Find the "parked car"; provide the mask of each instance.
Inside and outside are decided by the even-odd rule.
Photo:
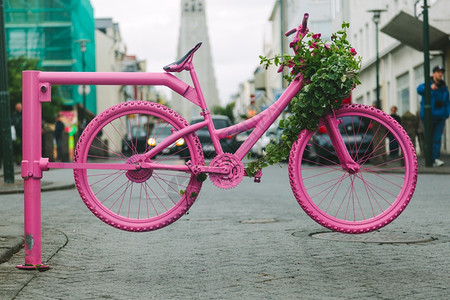
[[[147,140],[148,138],[147,133],[143,127],[136,126],[132,126],[130,131],[127,136],[127,137],[122,140],[122,152],[127,156],[138,153],[144,153],[148,147],[147,144]]]
[[[216,154],[210,136],[209,132],[206,126],[196,131],[196,133],[201,143],[204,154],[206,158],[211,158]],[[223,151],[229,153],[234,153],[239,146],[235,136],[231,136],[220,140]],[[219,129],[227,127],[232,126],[230,119],[226,116],[218,115],[212,115],[212,120],[214,125],[216,129]],[[202,117],[196,117],[192,119],[191,124],[195,124],[200,122],[205,119]]]
[[[279,126],[273,125],[269,127],[269,128],[260,138],[251,149],[251,154],[254,156],[258,157],[262,157],[264,154],[267,145],[272,141],[278,140],[279,139],[281,134],[281,129],[277,127]]]
[[[153,128],[149,134],[147,134],[146,130],[142,127],[133,126],[131,130],[131,139],[124,140],[122,144],[123,152],[129,155],[137,153],[143,153],[150,150],[154,147],[159,143],[172,134],[173,127],[167,123],[160,123],[153,126]],[[184,148],[184,140],[185,139],[181,138],[173,144],[168,147],[163,149],[158,155],[162,154],[164,155],[175,154],[179,154]],[[133,152],[132,149],[137,149]]]
[[[368,122],[361,122],[360,117],[356,116],[350,117],[343,117],[342,122],[338,127],[344,142],[352,157],[360,157],[371,152],[373,141],[373,133]],[[305,153],[305,157],[309,160],[327,164],[333,162],[337,162],[337,158],[336,153],[329,136],[326,131],[325,126],[322,126],[311,138],[311,142]],[[354,128],[355,124],[358,124],[358,128]]]

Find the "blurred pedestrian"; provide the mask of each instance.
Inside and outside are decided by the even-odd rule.
[[[389,141],[389,148],[390,152],[389,153],[390,157],[398,157],[399,153],[399,144],[397,140],[393,135],[389,133],[388,135]],[[390,112],[390,116],[394,118],[397,122],[401,124],[401,118],[397,113],[398,108],[395,105],[391,107]]]
[[[446,119],[450,116],[450,106],[449,91],[443,79],[444,69],[440,66],[435,66],[432,71],[431,84],[431,98],[432,128],[431,132],[427,132],[425,127],[425,136],[431,133],[433,142],[432,149],[433,166],[437,167],[441,166],[445,163],[440,159],[440,153],[443,131]],[[424,97],[425,89],[425,83],[419,85],[417,89],[418,94],[422,96],[420,112],[421,119],[424,120],[424,111],[425,101]]]
[[[17,103],[15,107],[15,111],[13,113],[11,117],[11,125],[14,127],[15,131],[16,138],[13,144],[14,159],[17,165],[20,165],[20,163],[22,159],[22,126],[22,105],[21,103]]]
[[[57,152],[57,156],[56,161],[62,161],[62,154],[63,150],[62,143],[62,137],[65,127],[64,123],[61,120],[60,116],[57,116],[56,120],[55,121],[55,125],[54,136],[56,144]]]
[[[247,107],[246,110],[246,115],[247,119],[248,119],[254,116],[260,112],[261,112],[261,110],[259,106],[256,103],[255,95],[253,93],[250,98],[250,103]]]

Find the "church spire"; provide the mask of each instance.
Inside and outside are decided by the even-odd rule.
[[[193,62],[207,104],[209,108],[220,105],[211,53],[210,43],[208,34],[206,17],[205,4],[205,0],[181,0],[181,18],[178,45],[178,49],[177,58],[181,57],[186,54],[189,50],[199,42],[203,43],[201,48],[195,54]],[[171,106],[184,117],[189,121],[194,116],[198,116],[201,110],[188,101],[181,99],[178,94],[174,93],[172,95]],[[190,84],[189,72],[183,72],[175,75]]]

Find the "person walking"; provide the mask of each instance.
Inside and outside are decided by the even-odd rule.
[[[15,131],[16,137],[13,144],[14,159],[17,165],[20,165],[20,163],[22,159],[22,104],[18,102],[15,106],[15,110],[12,115],[11,118],[11,125],[14,127]]]
[[[57,152],[57,157],[56,161],[62,161],[62,151],[63,153],[62,146],[62,137],[65,127],[64,123],[61,120],[60,116],[57,116],[56,120],[55,121],[55,125],[54,136],[56,144]]]
[[[247,119],[248,119],[254,116],[260,112],[261,112],[261,110],[259,106],[256,103],[255,95],[253,93],[250,98],[250,103],[247,107],[246,110],[246,115]]]
[[[392,134],[388,134],[389,142],[389,147],[390,151],[389,153],[390,157],[394,157],[392,158],[398,157],[399,153],[399,144]],[[390,112],[391,110],[390,116],[394,118],[397,122],[401,124],[401,118],[397,113],[398,108],[394,105],[395,106],[392,106]]]
[[[437,167],[441,166],[445,163],[440,159],[440,152],[442,140],[442,135],[446,119],[450,116],[450,106],[449,91],[443,79],[444,69],[440,66],[435,66],[432,71],[431,86],[431,96],[432,128],[431,134],[425,131],[425,135],[432,134],[432,138],[433,142],[432,151],[433,166]],[[424,97],[425,91],[425,83],[418,85],[417,90],[418,94],[422,96],[420,111],[420,116],[423,122],[424,120],[424,111],[425,101]]]

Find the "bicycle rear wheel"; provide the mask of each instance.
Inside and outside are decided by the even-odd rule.
[[[158,229],[168,225],[180,218],[191,206],[199,194],[202,184],[193,173],[184,171],[143,169],[137,170],[125,170],[111,169],[106,165],[112,163],[135,164],[143,159],[143,154],[174,132],[188,126],[187,122],[173,110],[159,104],[145,101],[132,101],[116,105],[106,110],[91,121],[83,132],[77,144],[74,157],[74,163],[94,163],[105,164],[105,169],[74,169],[75,182],[80,195],[87,206],[97,217],[111,226],[128,231],[148,231]],[[199,140],[195,134],[188,134],[150,159],[143,160],[147,162],[176,165],[184,165],[185,161],[191,160],[193,164],[205,164]]]
[[[356,173],[343,170],[328,136],[322,119],[316,131],[302,131],[291,149],[289,161],[289,172],[291,187],[298,202],[305,212],[318,223],[332,230],[347,233],[363,233],[379,229],[394,220],[405,208],[413,195],[417,181],[417,160],[414,148],[406,132],[392,117],[377,109],[364,105],[348,104],[334,112],[339,124],[338,128],[349,153],[355,162],[361,167]]]

